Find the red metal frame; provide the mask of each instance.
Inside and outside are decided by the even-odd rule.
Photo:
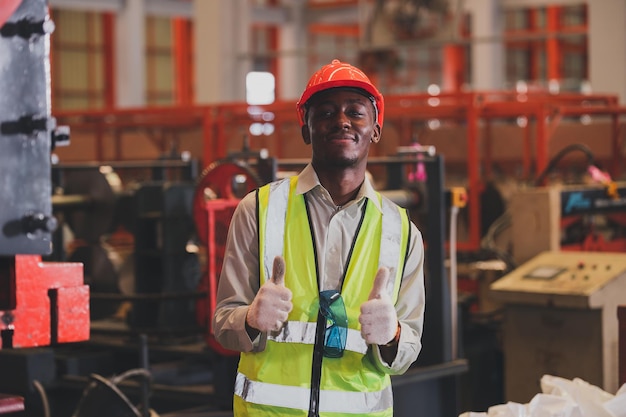
[[[620,106],[615,95],[586,95],[574,93],[551,94],[544,92],[531,92],[524,94],[511,91],[492,91],[487,92],[445,92],[435,97],[427,94],[399,95],[386,95],[386,123],[397,126],[403,146],[409,144],[426,120],[437,119],[465,126],[465,137],[458,140],[466,142],[467,150],[466,172],[468,193],[469,239],[459,243],[459,250],[476,250],[480,243],[480,196],[484,184],[490,177],[493,158],[489,150],[492,145],[488,127],[481,133],[482,126],[488,126],[492,122],[526,117],[528,122],[524,130],[523,154],[519,156],[526,180],[542,172],[549,164],[551,136],[563,118],[587,115],[611,117],[611,134],[609,138],[613,152],[607,169],[614,178],[619,178],[623,169],[621,158],[621,119],[626,113],[626,107]],[[143,129],[197,129],[202,131],[203,143],[202,160],[205,167],[217,159],[224,158],[240,139],[233,140],[233,134],[247,133],[247,128],[257,117],[249,113],[249,106],[243,102],[222,105],[140,109],[108,112],[57,113],[59,122],[71,126],[74,131],[83,130],[99,136],[109,129],[121,132]],[[283,159],[286,143],[281,137],[288,127],[298,126],[293,102],[277,102],[271,105],[259,106],[263,112],[274,113],[275,132],[270,139],[272,156]],[[121,137],[116,153],[120,159],[124,159]],[[258,143],[265,143],[260,137]]]
[[[209,279],[209,309],[210,313],[209,317],[212,318],[216,308],[216,301],[217,289],[221,267],[221,262],[218,262],[218,258],[223,259],[224,253],[218,253],[218,247],[214,242],[216,241],[215,230],[215,212],[229,209],[233,210],[239,203],[239,199],[222,199],[210,201],[206,203],[208,226],[208,236],[210,244],[207,247],[207,267]],[[209,328],[210,333],[213,333],[212,325],[210,323]]]
[[[555,36],[559,33],[560,27],[560,12],[561,8],[556,6],[547,6],[547,27],[548,37],[546,41],[546,53],[548,74],[547,75],[548,80],[559,80],[562,78],[561,69],[561,55],[560,40]]]
[[[459,92],[465,80],[464,78],[465,58],[465,48],[461,45],[449,45],[443,48],[443,89],[446,91]]]

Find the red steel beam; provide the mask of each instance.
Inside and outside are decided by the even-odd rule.
[[[116,63],[114,46],[115,44],[115,15],[109,12],[102,15],[103,33],[103,46],[104,84],[104,108],[107,110],[111,110],[115,108],[116,104],[116,86],[115,67]]]
[[[179,105],[191,105],[193,100],[192,93],[191,74],[192,76],[191,59],[192,53],[190,48],[192,36],[191,32],[190,23],[187,19],[181,18],[174,18],[172,22],[173,36],[173,46],[175,73],[175,102]]]
[[[560,14],[561,8],[558,6],[547,6],[547,23],[548,37],[546,41],[547,80],[561,80],[562,76],[561,65],[561,50],[560,42],[557,36],[561,27],[560,22]]]

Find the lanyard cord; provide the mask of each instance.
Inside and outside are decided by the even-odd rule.
[[[320,387],[322,368],[324,341],[326,320],[320,309],[318,313],[315,338],[315,342],[313,352],[310,391],[310,400],[308,413],[308,417],[319,417],[319,407]],[[321,286],[319,270],[315,235],[309,206],[306,194],[303,195],[311,236],[315,262],[316,273],[318,284],[318,291]],[[365,210],[368,200],[366,199],[362,209],[362,215],[356,230],[348,256],[345,269],[341,281],[341,287],[343,285],[356,241],[358,235],[365,217]]]
[[[323,355],[324,334],[326,320],[319,310],[316,327],[315,342],[313,351],[310,390],[310,400],[309,404],[308,417],[319,417],[319,406],[320,386]],[[311,236],[314,255],[316,274],[318,285],[318,292],[320,287],[319,276],[320,278],[317,254],[316,241],[308,201],[305,193],[303,195]]]
[[[342,289],[345,278],[347,275],[348,269],[356,242],[358,236],[365,217],[366,210],[369,199],[366,198],[362,208],[361,218],[360,219],[355,233],[353,238],[349,252],[347,258],[343,274],[342,276],[340,288]]]

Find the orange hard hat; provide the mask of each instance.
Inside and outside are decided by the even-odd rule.
[[[329,64],[325,65],[312,75],[302,95],[297,103],[297,110],[299,121],[302,127],[305,123],[306,103],[314,94],[331,88],[342,87],[349,87],[361,89],[371,96],[374,105],[377,113],[377,122],[382,128],[384,116],[384,100],[382,95],[372,83],[368,77],[359,69],[347,63],[335,59]]]

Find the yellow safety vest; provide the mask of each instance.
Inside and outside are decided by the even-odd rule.
[[[257,193],[260,273],[261,284],[270,277],[273,260],[276,255],[284,256],[286,263],[285,284],[293,293],[293,308],[282,331],[268,335],[266,347],[262,352],[242,353],[235,385],[234,416],[307,416],[312,393],[311,380],[319,306],[319,293],[314,244],[304,196],[296,194],[297,176],[263,186]],[[332,417],[361,415],[378,416],[393,416],[393,401],[389,376],[377,370],[368,352],[368,347],[360,334],[359,316],[361,304],[367,300],[378,266],[387,266],[395,277],[390,295],[395,304],[399,290],[409,239],[410,224],[407,211],[378,195],[383,207],[383,214],[372,204],[366,204],[361,224],[353,244],[351,259],[355,262],[349,262],[341,291],[348,318],[348,332],[346,348],[341,358],[322,358],[319,388],[319,415]]]

